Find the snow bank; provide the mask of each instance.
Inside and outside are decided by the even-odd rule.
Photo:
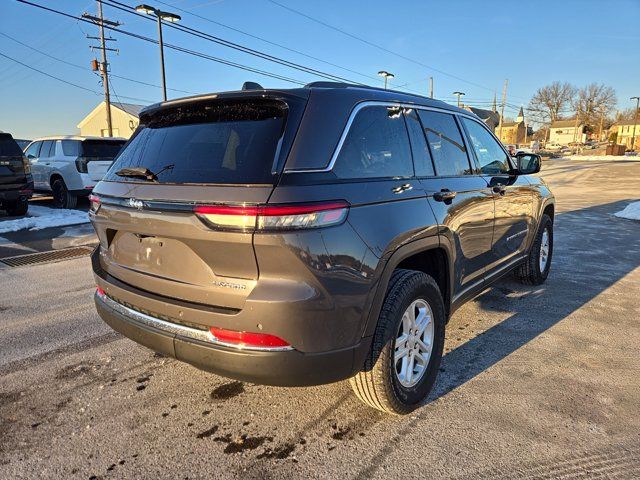
[[[640,162],[640,155],[638,156],[624,155],[626,156],[586,155],[570,155],[552,159],[553,160],[560,160],[601,161],[636,161]]]
[[[640,220],[640,201],[636,201],[628,205],[621,211],[615,213],[614,215],[618,217],[623,218],[635,220]]]
[[[88,213],[85,211],[61,209],[57,209],[29,204],[28,216],[22,218],[11,220],[0,220],[0,234],[27,229],[32,230],[38,230],[51,227],[58,227],[85,223],[89,222]]]

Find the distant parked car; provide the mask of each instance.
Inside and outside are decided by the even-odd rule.
[[[21,139],[15,139],[16,142],[20,148],[20,149],[24,151],[24,150],[31,142],[31,140]]]
[[[51,192],[54,199],[54,205],[58,208],[74,208],[77,204],[78,197],[88,196],[97,182],[100,181],[111,165],[115,157],[126,142],[126,139],[116,138],[86,137],[73,136],[39,138],[34,141],[25,149],[25,154],[30,161],[33,174],[35,190],[42,192]]]
[[[565,147],[564,146],[556,143],[547,143],[544,148],[546,150],[551,151],[560,150]]]
[[[33,181],[28,160],[25,157],[22,151],[10,134],[6,133],[0,133],[0,206],[11,216],[21,216],[26,214],[28,210],[28,201],[33,193]]]

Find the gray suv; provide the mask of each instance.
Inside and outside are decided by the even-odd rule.
[[[434,100],[398,92],[350,85],[321,82],[290,90],[249,90],[184,98],[150,106],[141,113],[141,124],[90,197],[90,216],[101,243],[91,258],[97,286],[95,301],[99,314],[110,326],[138,343],[206,370],[245,381],[282,386],[316,385],[349,378],[356,395],[369,406],[391,413],[405,414],[424,403],[436,379],[443,350],[445,326],[454,311],[507,273],[514,272],[525,284],[542,284],[549,272],[553,243],[554,198],[541,178],[527,176],[540,170],[540,156],[528,153],[512,159],[490,130],[473,114]]]

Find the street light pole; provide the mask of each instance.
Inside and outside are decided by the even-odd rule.
[[[635,146],[636,128],[638,121],[638,111],[640,108],[640,97],[636,96],[630,98],[630,100],[636,99],[636,108],[634,118],[634,124],[632,137],[631,142],[631,151],[635,151]]]
[[[383,70],[378,72],[378,75],[384,77],[384,89],[387,89],[387,83],[389,78],[394,78],[394,75],[391,73]]]
[[[452,94],[457,96],[457,107],[460,108],[461,106],[461,96],[463,96],[466,94],[463,92],[457,91]]]
[[[165,68],[164,59],[164,54],[162,28],[162,23],[161,16],[156,15],[158,28],[159,48],[160,53],[161,75],[161,81],[163,96],[163,101],[167,101],[166,84]]]
[[[163,100],[167,101],[164,55],[162,25],[162,19],[173,23],[182,19],[179,15],[168,12],[162,11],[156,8],[146,4],[140,4],[135,9],[136,11],[156,16],[158,28],[158,40],[160,53],[161,73]]]

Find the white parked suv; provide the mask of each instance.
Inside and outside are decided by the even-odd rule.
[[[121,138],[84,137],[78,136],[58,136],[40,138],[33,141],[25,150],[25,155],[30,160],[35,192],[52,192],[55,206],[59,208],[72,208],[76,206],[78,197],[89,195],[97,182],[101,180],[126,140]]]

